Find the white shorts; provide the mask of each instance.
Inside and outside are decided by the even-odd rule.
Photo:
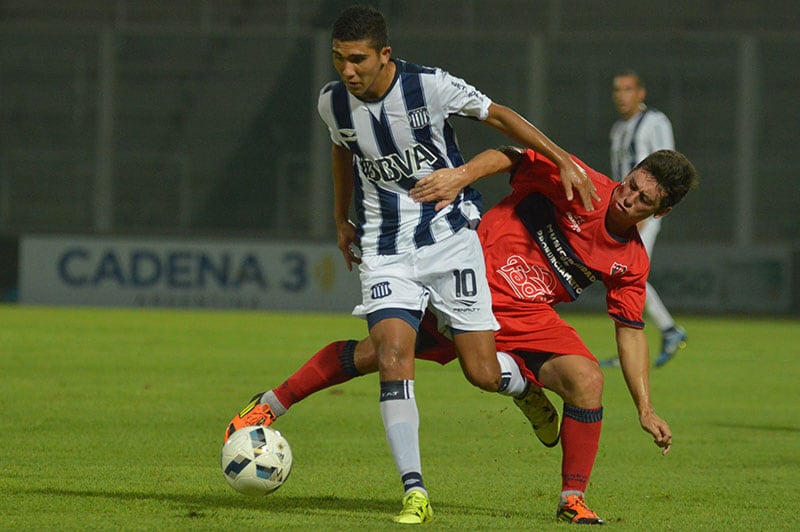
[[[490,290],[486,279],[484,257],[476,231],[465,228],[443,241],[409,252],[397,255],[372,255],[363,257],[359,269],[362,292],[362,303],[353,309],[353,315],[363,318],[374,312],[386,309],[401,309],[424,312],[428,305],[438,310],[446,326],[463,331],[475,331],[496,330],[500,328],[492,312]]]

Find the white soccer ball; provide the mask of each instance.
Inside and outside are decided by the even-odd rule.
[[[292,452],[286,439],[277,431],[267,426],[249,426],[236,431],[221,448],[221,468],[227,482],[236,490],[247,495],[262,496],[273,492],[281,486],[289,476],[292,466]]]

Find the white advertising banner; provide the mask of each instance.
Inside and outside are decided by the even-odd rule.
[[[358,272],[348,272],[340,252],[335,245],[248,240],[41,236],[24,236],[20,242],[19,276],[20,302],[30,304],[163,307],[192,307],[324,311],[350,311],[360,300]]]

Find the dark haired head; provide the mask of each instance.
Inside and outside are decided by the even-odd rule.
[[[642,168],[653,176],[665,193],[659,205],[659,212],[672,207],[681,201],[688,192],[699,184],[699,177],[692,163],[682,153],[672,150],[660,150],[651,154],[638,164],[634,169]]]
[[[381,12],[370,6],[360,5],[355,5],[344,10],[334,23],[332,31],[332,39],[340,41],[368,41],[377,52],[389,45],[388,32],[385,19]]]
[[[642,88],[646,88],[644,80],[639,75],[637,72],[631,69],[627,69],[616,73],[614,76],[614,79],[621,77],[630,77],[634,79],[638,87]]]

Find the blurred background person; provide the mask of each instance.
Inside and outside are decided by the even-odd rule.
[[[620,118],[613,125],[610,132],[612,177],[617,181],[622,181],[632,168],[651,153],[663,149],[675,150],[675,144],[672,125],[666,114],[645,104],[646,92],[645,83],[637,73],[631,70],[626,70],[613,77],[612,92],[613,101]],[[687,335],[685,330],[677,325],[652,284],[648,282],[646,288],[646,313],[659,329],[662,337],[662,346],[655,363],[658,368],[672,359],[678,350],[686,345]],[[649,255],[652,259],[653,249],[662,223],[660,218],[651,217],[638,223],[639,233]],[[601,362],[602,366],[619,366],[619,359],[615,357]]]

